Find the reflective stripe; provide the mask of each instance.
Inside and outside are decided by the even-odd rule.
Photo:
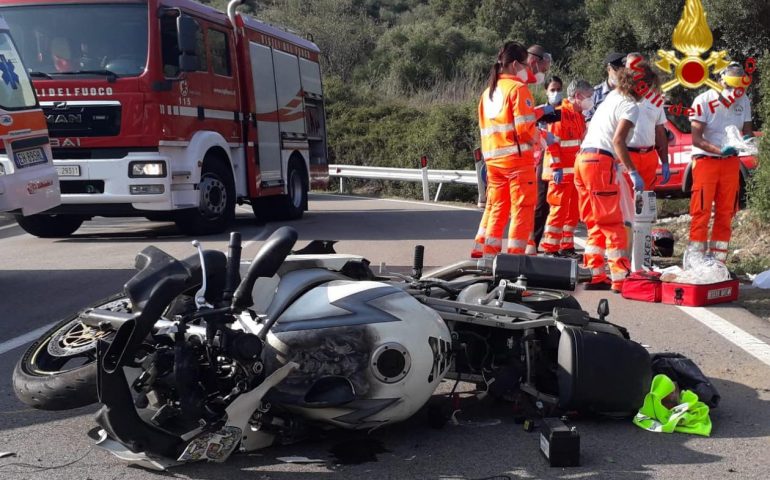
[[[604,268],[592,268],[591,271],[592,276],[601,276],[605,275],[605,271]]]
[[[511,249],[525,249],[527,246],[527,240],[513,239],[509,239],[509,243],[508,248]]]
[[[704,252],[706,248],[706,242],[696,242],[690,241],[688,246],[687,249],[689,251],[700,252]]]
[[[541,240],[541,245],[544,245],[559,246],[559,239],[555,239],[555,243],[551,241],[549,241],[549,239],[544,237],[542,241]]]
[[[564,140],[560,142],[560,146],[563,147],[579,147],[581,143],[581,140]]]
[[[585,254],[589,254],[604,255],[605,253],[605,249],[597,246],[591,245],[587,245],[584,252]]]
[[[488,237],[485,242],[486,247],[487,246],[494,247],[501,247],[502,245],[502,239],[498,237]]]
[[[625,272],[611,272],[610,277],[613,282],[623,280],[627,277],[627,273]]]
[[[624,256],[624,252],[623,250],[615,249],[608,249],[606,253],[607,258],[610,259],[618,259]]]
[[[514,124],[518,125],[526,123],[530,123],[535,122],[536,118],[535,114],[531,114],[529,115],[519,116],[515,117]]]
[[[501,157],[518,154],[519,148],[515,145],[513,146],[505,147],[493,150],[483,152],[485,158],[488,159]],[[530,151],[533,148],[528,144],[521,144],[520,147],[521,152]]]
[[[562,229],[557,227],[549,226],[551,225],[546,225],[544,231],[544,232],[553,233],[562,233]]]
[[[497,125],[485,128],[480,130],[481,136],[486,136],[491,135],[497,133],[506,133],[514,131],[515,127],[509,124],[507,125]]]
[[[526,255],[536,255],[537,253],[537,248],[533,245],[527,245],[525,252]]]
[[[562,163],[559,157],[552,157],[551,161],[551,165],[556,164]]]
[[[574,169],[572,168],[564,168],[560,170],[562,170],[563,174],[572,174],[574,173]]]
[[[486,233],[486,228],[484,227],[479,227],[479,228],[476,235],[478,237],[484,237]]]
[[[574,232],[576,227],[569,225],[565,225],[563,228],[564,232]]]
[[[724,263],[727,259],[727,252],[725,251],[721,252],[715,251],[713,253],[715,259],[720,261]]]

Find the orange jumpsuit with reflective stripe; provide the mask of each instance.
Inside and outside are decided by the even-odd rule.
[[[508,253],[523,254],[534,227],[534,210],[536,198],[536,182],[532,144],[537,140],[536,116],[532,96],[526,86],[515,75],[501,74],[496,89],[491,100],[488,89],[483,94],[478,107],[482,151],[487,167],[488,188],[487,193],[487,208],[480,224],[479,233],[484,239],[483,256],[492,257],[502,251],[502,234],[509,217],[511,221],[508,236]]]
[[[645,153],[629,151],[629,154],[636,169],[644,181],[645,191],[653,191],[657,183],[657,169],[659,165],[659,159],[658,152],[654,149]],[[624,177],[632,192],[633,192],[633,183],[629,175],[625,174]]]
[[[585,266],[591,269],[593,283],[608,282],[605,270],[605,248],[610,270],[610,278],[613,289],[620,290],[622,283],[630,270],[630,262],[625,253],[627,242],[627,235],[624,226],[619,197],[619,185],[617,177],[616,162],[612,156],[600,153],[580,152],[576,158],[574,183],[578,193],[580,216],[587,228],[588,234],[584,256]]]
[[[704,156],[693,160],[692,174],[693,178],[690,207],[691,220],[690,237],[690,246],[697,250],[704,251],[708,240],[708,229],[713,203],[714,207],[714,218],[709,249],[717,260],[723,261],[727,260],[728,246],[731,236],[731,222],[738,209],[740,182],[740,161],[738,156],[722,157],[712,157]]]
[[[579,150],[580,144],[586,132],[586,123],[581,111],[576,111],[571,101],[564,99],[560,107],[562,119],[549,125],[549,131],[559,140],[548,147],[544,161],[543,180],[550,180],[547,196],[550,209],[541,246],[546,253],[555,253],[561,250],[574,249],[574,232],[579,220],[579,213],[577,193],[574,183],[574,168],[575,158]],[[559,184],[554,183],[552,172],[560,168],[564,176]]]

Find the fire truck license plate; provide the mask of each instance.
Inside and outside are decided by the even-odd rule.
[[[23,168],[47,162],[47,159],[42,148],[33,149],[14,152],[14,156],[15,162],[18,168]]]
[[[69,166],[57,166],[55,167],[59,176],[61,177],[68,176],[80,176],[80,166],[76,165],[71,165]]]

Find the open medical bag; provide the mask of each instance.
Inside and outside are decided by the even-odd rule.
[[[666,282],[662,284],[662,302],[666,304],[670,304],[682,306],[704,306],[737,301],[739,292],[739,282],[735,279],[717,283],[700,285]]]

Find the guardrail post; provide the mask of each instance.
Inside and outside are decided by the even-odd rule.
[[[485,165],[482,153],[480,148],[476,148],[473,153],[474,153],[475,169],[476,169],[478,190],[478,200],[477,207],[485,207],[486,203],[486,193],[487,187]]]
[[[439,183],[436,194],[434,200],[434,202],[438,202],[440,194],[442,189],[443,183]]]
[[[423,155],[420,160],[422,173],[423,195],[425,203],[430,201],[429,181],[428,172],[428,157],[425,155]]]
[[[340,193],[345,193],[345,190],[344,177],[340,177],[339,180],[339,187]]]

